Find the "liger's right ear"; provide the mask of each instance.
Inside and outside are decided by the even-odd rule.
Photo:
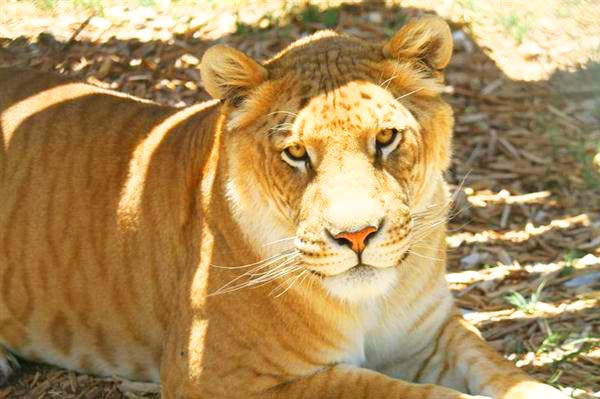
[[[395,59],[402,59],[407,60],[414,59],[420,61],[433,70],[438,71],[442,71],[448,64],[452,54],[453,42],[451,30],[445,20],[437,16],[426,16],[418,19],[411,20],[396,33],[389,42],[384,45],[383,50],[384,56]]]
[[[266,80],[268,75],[267,70],[252,58],[237,50],[223,45],[215,45],[207,50],[203,55],[200,66],[200,70],[203,84],[208,93],[214,98],[227,100],[235,104],[245,97],[248,91],[254,88]]]

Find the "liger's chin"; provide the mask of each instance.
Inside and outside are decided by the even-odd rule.
[[[384,296],[390,292],[396,284],[397,278],[397,271],[395,267],[382,268],[360,265],[334,276],[323,277],[322,282],[327,291],[333,296],[345,301],[355,303],[366,302],[378,299]]]

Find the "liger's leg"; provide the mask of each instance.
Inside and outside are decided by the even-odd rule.
[[[455,315],[450,318],[441,331],[434,344],[434,349],[427,359],[422,364],[415,379],[419,382],[434,383],[497,399],[563,399],[567,398],[561,392],[547,385],[534,380],[500,355],[480,337],[479,332],[459,315]]]
[[[0,344],[0,387],[7,383],[9,379],[17,373],[20,369],[19,363],[15,357],[6,349]]]

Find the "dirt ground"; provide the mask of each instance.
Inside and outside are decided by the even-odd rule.
[[[329,28],[371,40],[383,41],[409,18],[424,13],[439,13],[452,24],[456,50],[447,75],[446,96],[456,113],[454,161],[447,178],[454,188],[455,204],[450,223],[448,279],[461,309],[496,349],[536,378],[554,385],[576,398],[600,397],[600,23],[600,5],[596,1],[571,0],[485,1],[474,0],[381,2],[314,1],[310,3],[240,0],[140,0],[124,2],[93,0],[4,0],[0,6],[0,66],[17,65],[75,76],[97,85],[174,105],[188,105],[208,98],[201,85],[198,64],[202,53],[213,43],[225,43],[263,60],[296,39],[320,29]],[[117,378],[105,380],[23,361],[23,373],[0,391],[0,398],[116,398],[157,397],[156,386],[130,384]]]

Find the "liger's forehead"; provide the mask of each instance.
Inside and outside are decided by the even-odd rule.
[[[354,81],[343,85],[333,90],[322,93],[308,99],[300,108],[294,120],[293,129],[300,139],[307,139],[315,135],[322,137],[329,134],[338,135],[345,133],[352,134],[369,134],[382,128],[404,128],[413,124],[414,120],[406,107],[400,103],[386,87],[375,83],[364,81]]]

